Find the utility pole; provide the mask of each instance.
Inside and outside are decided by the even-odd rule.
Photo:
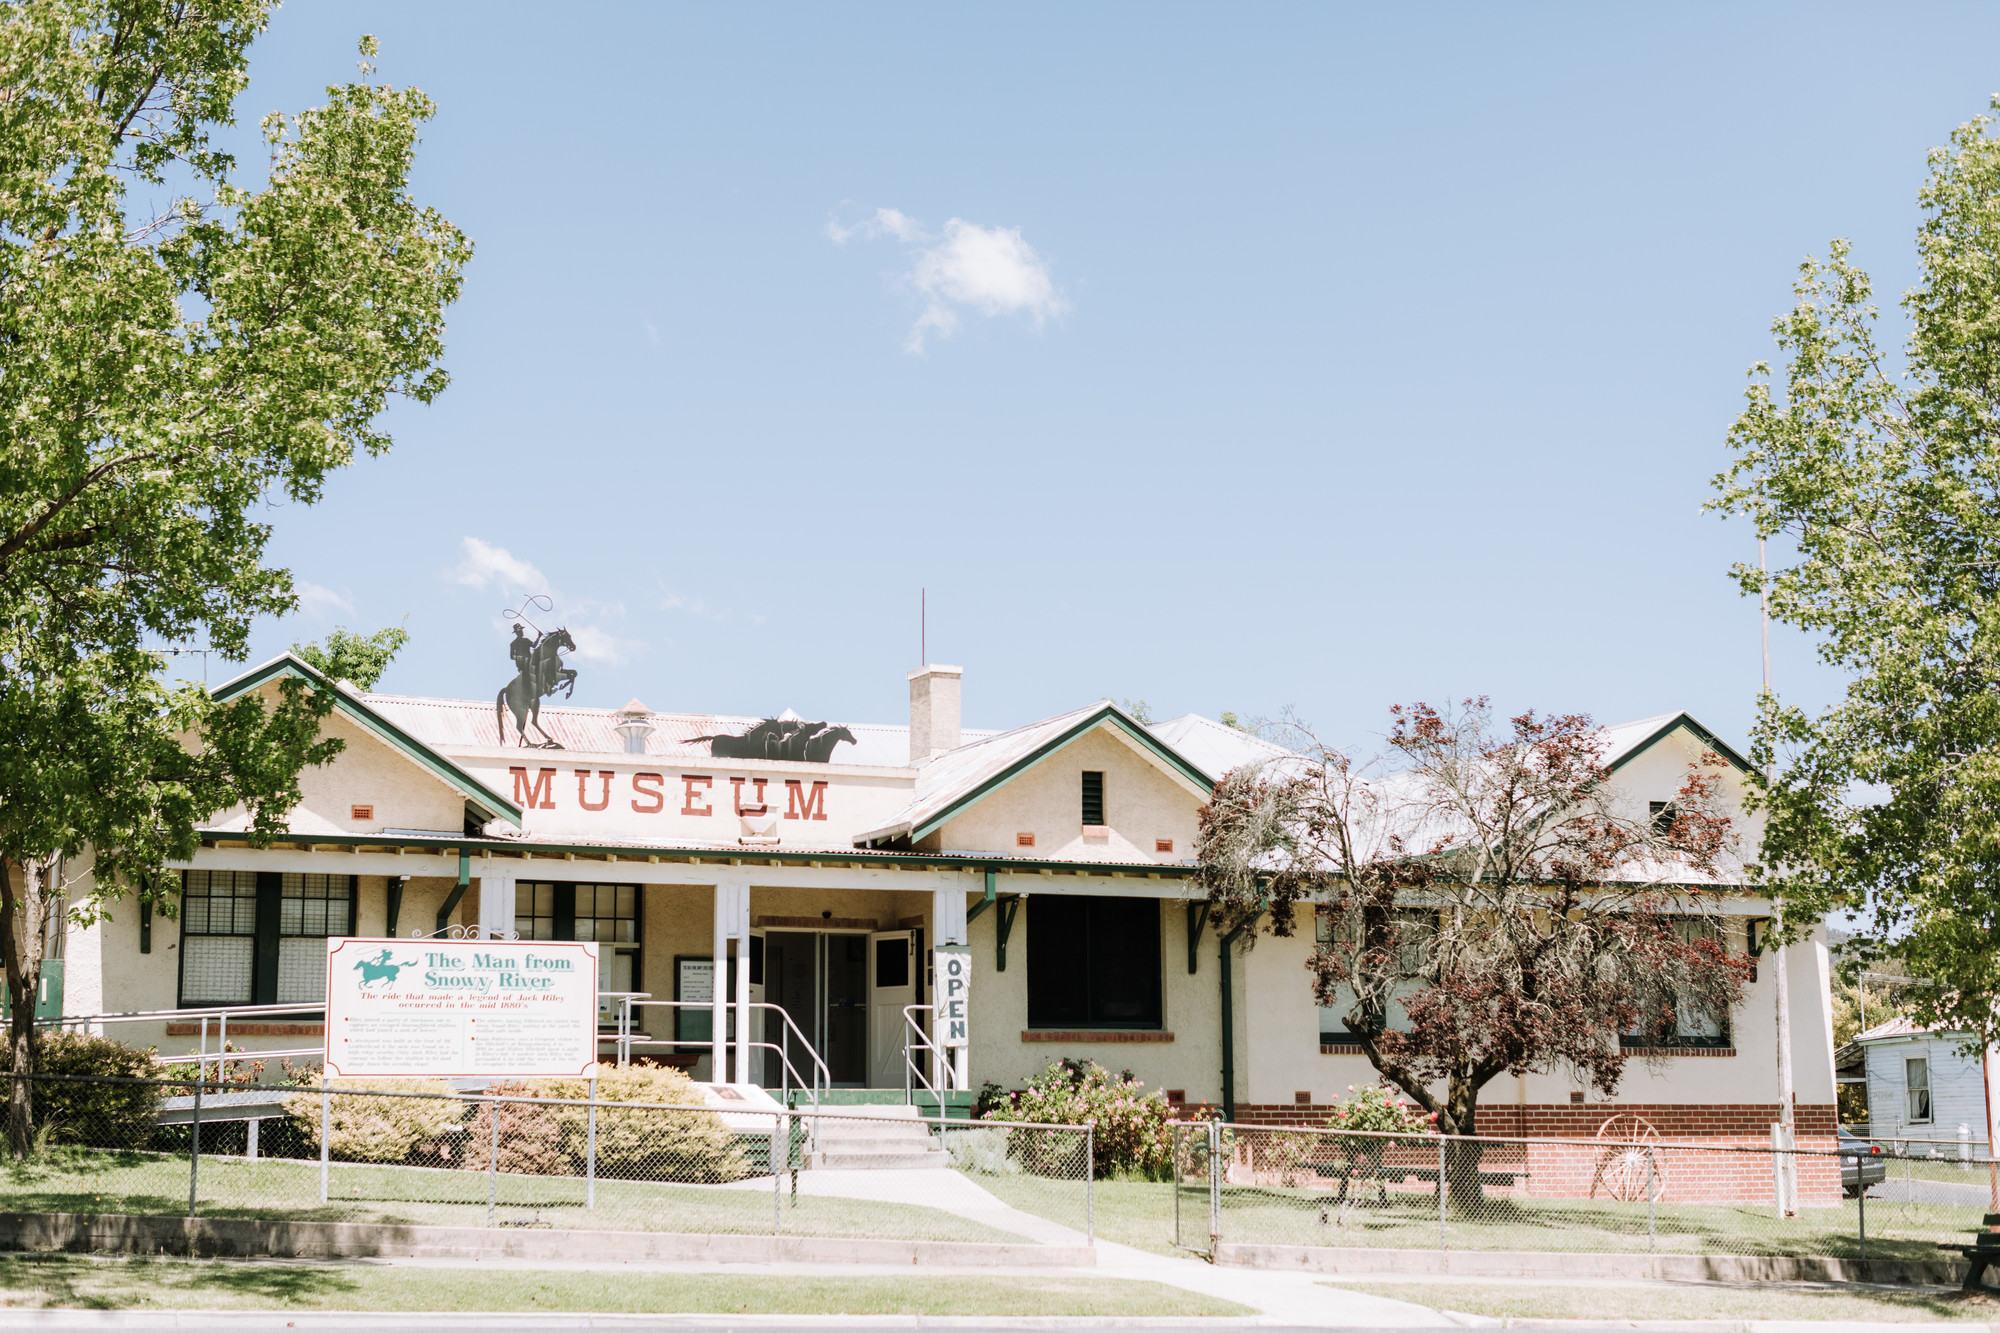
[[[1783,939],[1783,917],[1778,904],[1773,901],[1773,925],[1779,938],[1773,951],[1776,993],[1777,1067],[1782,1134],[1786,1148],[1795,1147],[1795,1124],[1787,947]],[[1767,699],[1771,693],[1771,676],[1768,596],[1768,570],[1765,539],[1759,536],[1760,595],[1763,691]],[[1797,1212],[1796,1158],[1787,1156],[1783,1163],[1782,1209],[1789,1217]],[[1775,782],[1775,751],[1766,768],[1767,785]]]

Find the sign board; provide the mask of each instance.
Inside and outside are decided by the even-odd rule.
[[[325,1070],[333,1077],[520,1077],[577,1076],[596,1064],[598,1041],[598,945],[594,942],[328,938]]]
[[[714,963],[711,957],[676,956],[676,1000],[693,1005],[710,1006],[714,997]],[[676,1008],[674,1012],[676,1041],[705,1042],[711,1040],[713,1019],[712,1010],[703,1008]]]
[[[934,1039],[939,1046],[949,1049],[969,1047],[969,988],[972,956],[967,946],[947,946],[934,949],[935,1010]]]

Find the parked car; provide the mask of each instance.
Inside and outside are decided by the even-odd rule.
[[[1849,1197],[1856,1197],[1869,1186],[1883,1181],[1887,1174],[1887,1164],[1881,1147],[1851,1133],[1844,1127],[1837,1127],[1837,1145],[1841,1153],[1843,1194]]]

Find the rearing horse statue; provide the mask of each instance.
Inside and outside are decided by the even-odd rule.
[[[529,746],[528,729],[531,725],[543,738],[535,748],[563,749],[539,724],[540,701],[561,689],[567,698],[572,695],[577,672],[561,664],[560,651],[575,649],[575,642],[565,628],[558,628],[536,638],[530,656],[520,673],[496,694],[496,724],[501,745],[505,743],[505,712],[512,712],[520,746]]]

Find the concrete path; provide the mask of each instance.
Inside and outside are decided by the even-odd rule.
[[[938,1167],[910,1169],[811,1169],[798,1172],[798,1191],[802,1196],[835,1197],[933,1208],[1042,1244],[1083,1245],[1086,1241],[1083,1232],[1011,1207],[956,1170]],[[772,1188],[767,1177],[746,1182],[734,1182],[723,1188]],[[1081,1209],[1081,1183],[1077,1189]]]

